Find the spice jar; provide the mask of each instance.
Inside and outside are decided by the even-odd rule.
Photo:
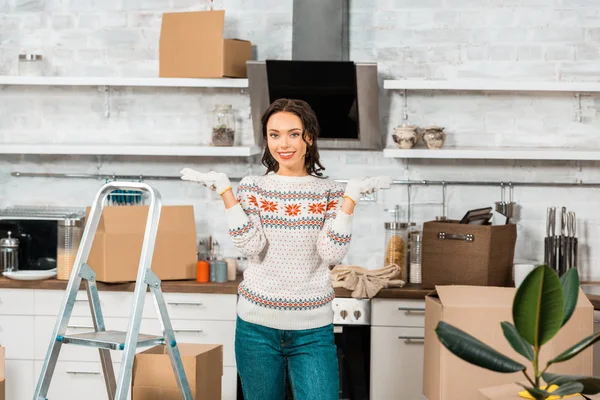
[[[58,239],[57,248],[57,280],[69,280],[74,264],[80,244],[82,233],[81,224],[81,220],[79,219],[66,218],[58,221],[58,230],[57,234]]]
[[[44,65],[43,56],[39,54],[19,54],[18,59],[18,72],[20,76],[44,76]]]
[[[408,229],[408,224],[403,222],[388,222],[384,224],[385,228],[385,249],[384,268],[392,264],[396,264],[401,270],[401,279],[406,281],[406,269],[407,255],[406,251],[407,247]]]
[[[11,237],[12,231],[7,232],[8,237],[6,238],[0,239],[0,272],[7,271],[5,272],[18,271],[19,267],[18,265],[19,249],[19,240]]]
[[[212,137],[212,145],[217,146],[233,146],[235,141],[235,116],[231,105],[216,105],[212,113],[213,114]]]

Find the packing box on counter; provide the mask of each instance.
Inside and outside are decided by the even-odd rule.
[[[511,286],[515,244],[517,236],[515,224],[500,225],[481,225],[461,224],[456,221],[431,221],[425,223],[423,227],[422,262],[422,284],[424,288],[432,289],[437,285],[450,285],[454,284],[484,286]]]
[[[225,14],[224,10],[214,11],[176,12],[163,14],[159,45],[159,76],[177,78],[213,78],[230,77],[243,78],[247,77],[246,62],[252,58],[251,42],[245,40],[231,39],[223,39],[223,33]]]
[[[102,282],[127,282],[136,281],[149,207],[145,206],[108,206],[104,208],[88,259],[88,264],[97,273],[96,280]],[[196,230],[193,206],[162,206],[161,211],[151,267],[152,271],[162,280],[173,280],[194,279],[197,260],[196,237]],[[89,206],[86,213],[86,222],[90,212]]]
[[[181,400],[181,396],[166,347],[162,344],[135,354],[132,379],[132,400]],[[221,399],[221,394],[223,367],[223,347],[219,344],[200,344],[178,343],[184,369],[191,391],[193,400],[210,400]]]
[[[424,393],[429,400],[479,400],[479,389],[523,381],[524,377],[522,373],[499,373],[478,367],[464,361],[448,351],[439,341],[435,329],[440,321],[444,321],[464,331],[509,357],[528,367],[528,372],[532,377],[531,362],[513,350],[504,336],[500,323],[504,321],[512,322],[512,305],[516,289],[501,287],[454,286],[438,286],[434,292],[426,297],[425,338],[424,381],[423,385]],[[571,318],[555,337],[543,346],[540,356],[540,365],[545,366],[546,362],[587,336],[593,334],[593,306],[580,289],[576,308]],[[577,375],[592,375],[592,365],[593,349],[589,348],[571,360],[551,366],[548,372]]]

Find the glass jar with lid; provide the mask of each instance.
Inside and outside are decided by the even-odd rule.
[[[401,279],[406,281],[407,277],[407,252],[408,229],[409,225],[404,222],[387,222],[384,224],[385,230],[385,247],[384,268],[394,264],[401,268]]]
[[[235,142],[235,117],[233,109],[231,105],[216,105],[212,112],[213,121],[212,124],[212,140],[211,142],[213,146],[233,146]]]
[[[57,247],[57,280],[69,280],[71,272],[73,268],[79,247],[82,235],[81,220],[74,218],[66,218],[58,221],[58,227],[57,236],[58,240]]]

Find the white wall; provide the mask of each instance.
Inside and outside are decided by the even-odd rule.
[[[600,76],[600,5],[590,0],[351,0],[351,58],[356,61],[378,61],[381,81],[387,78],[501,78],[515,80],[597,80]],[[0,86],[0,143],[98,143],[199,144],[208,142],[208,113],[215,104],[232,103],[238,112],[238,124],[244,145],[252,142],[248,95],[237,89],[110,89],[109,96],[95,88],[29,88]],[[156,76],[161,11],[204,9],[206,2],[185,0],[0,0],[0,75],[18,75],[17,56],[18,52],[41,52],[48,61],[48,74],[66,76]],[[420,125],[437,124],[447,127],[449,146],[509,146],[597,148],[600,101],[593,95],[581,95],[583,122],[575,119],[576,101],[572,94],[410,92],[409,97],[409,121]],[[197,158],[0,156],[0,207],[15,204],[88,205],[102,181],[10,177],[12,171],[91,172],[133,174],[176,174],[184,166],[225,171],[233,176],[262,172],[259,160]],[[384,159],[379,152],[324,151],[322,157],[330,177],[344,179],[360,175],[390,174],[399,179],[600,182],[600,171],[596,162],[561,162],[401,160]],[[582,266],[585,279],[600,279],[600,253],[594,247],[600,232],[597,226],[600,212],[594,207],[600,196],[597,189],[530,188],[516,188],[515,201],[519,203],[519,238],[516,258],[539,258],[542,253],[546,206],[565,206],[578,213]],[[290,59],[291,51],[292,0],[223,0],[226,16],[225,36],[249,39],[255,44],[258,58]],[[361,204],[356,211],[353,244],[347,262],[374,268],[380,267],[383,249],[383,221],[390,217],[382,209],[406,204],[407,188],[400,186],[380,195],[377,202]],[[184,182],[154,182],[167,204],[195,203],[199,234],[212,232],[229,255],[233,252],[219,200],[204,189]],[[469,208],[491,205],[500,199],[500,188],[448,187],[448,216],[458,218]],[[411,192],[415,219],[420,223],[441,214],[441,187],[414,187]],[[381,91],[382,128],[386,135],[402,121],[402,100],[399,92]],[[108,97],[110,117],[104,116]]]

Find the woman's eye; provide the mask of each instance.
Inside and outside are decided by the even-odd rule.
[[[274,139],[278,137],[278,135],[276,134],[270,134],[270,137]]]
[[[299,133],[292,133],[291,136],[294,137],[299,137],[300,136]]]

